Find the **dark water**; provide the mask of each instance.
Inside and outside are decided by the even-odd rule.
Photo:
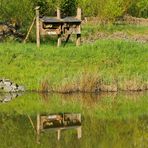
[[[0,147],[3,148],[44,148],[100,148],[148,148],[148,93],[146,92],[144,93],[135,93],[105,94],[98,95],[92,94],[63,95],[53,95],[41,94],[29,94],[17,95],[16,94],[17,98],[13,97],[7,101],[2,101],[2,98],[7,94],[3,94],[1,98],[0,111]],[[78,135],[77,126],[73,126],[73,128],[65,128],[61,129],[60,135],[60,139],[58,141],[58,129],[50,129],[43,131],[37,132],[38,119],[39,115],[49,115],[65,114],[63,113],[81,114],[81,124],[78,125],[81,127],[81,136]],[[64,127],[68,124],[66,123]]]

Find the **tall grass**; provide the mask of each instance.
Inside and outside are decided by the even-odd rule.
[[[101,40],[89,45],[84,45],[77,47],[71,44],[64,48],[63,47],[57,48],[48,44],[43,44],[40,49],[37,49],[35,44],[31,44],[7,43],[0,44],[0,78],[8,78],[17,83],[25,86],[29,90],[49,91],[64,92],[72,92],[76,91],[87,92],[96,92],[100,90],[105,91],[130,90],[144,90],[148,88],[148,79],[147,75],[148,69],[147,63],[148,53],[148,44],[117,40]]]

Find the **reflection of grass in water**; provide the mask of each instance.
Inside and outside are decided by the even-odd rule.
[[[104,40],[100,40],[93,44],[89,45],[85,45],[78,47],[72,46],[74,45],[69,45],[66,47],[57,48],[47,44],[42,45],[40,49],[36,49],[36,44],[26,44],[26,45],[15,43],[9,44],[5,43],[0,45],[0,59],[1,63],[0,74],[1,77],[10,78],[15,82],[19,84],[25,85],[27,89],[32,90],[39,90],[48,89],[48,91],[52,90],[60,92],[83,91],[96,91],[100,89],[105,91],[122,90],[142,90],[148,88],[147,80],[147,73],[148,69],[147,64],[148,50],[148,45],[132,42],[119,41]]]
[[[117,119],[124,118],[131,118],[139,116],[139,115],[148,114],[148,105],[147,107],[148,102],[147,97],[148,97],[147,93],[142,93],[138,96],[139,95],[116,94],[112,95],[108,94],[95,95],[91,94],[85,95],[80,94],[76,95],[60,95],[52,94],[48,96],[49,95],[44,95],[44,97],[39,96],[36,94],[27,94],[16,99],[6,104],[1,104],[0,106],[1,108],[0,112],[3,113],[8,113],[13,115],[16,114],[26,114],[33,115],[39,112],[44,113],[48,113],[69,112],[74,112],[79,113],[79,112],[86,116],[91,116],[95,118],[114,119],[119,118]]]
[[[23,116],[9,116],[5,114],[5,115],[0,114],[0,123],[1,127],[0,142],[0,146],[4,148],[11,147],[19,147],[24,148],[29,147],[29,148],[33,147],[37,148],[38,147],[44,148],[48,147],[53,148],[57,147],[72,148],[78,147],[83,148],[114,147],[128,147],[132,145],[139,147],[142,145],[142,147],[146,147],[147,145],[147,139],[148,135],[147,126],[148,119],[147,121],[147,116],[139,118],[130,119],[122,120],[111,120],[97,119],[93,117],[87,116],[85,116],[85,120],[83,120],[82,133],[82,139],[78,140],[77,137],[76,132],[75,130],[63,131],[61,134],[61,140],[57,142],[57,136],[55,131],[45,132],[47,133],[42,133],[40,136],[40,140],[41,144],[38,145],[36,142],[36,136],[26,116],[22,115]],[[34,125],[36,125],[36,116],[31,116],[31,117],[33,121]]]

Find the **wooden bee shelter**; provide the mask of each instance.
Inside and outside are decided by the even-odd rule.
[[[77,10],[77,16],[73,17],[69,17],[61,18],[60,8],[59,10],[57,7],[57,16],[55,17],[47,17],[45,16],[40,18],[39,11],[39,7],[36,7],[36,35],[37,47],[40,47],[40,38],[41,36],[50,35],[57,35],[58,37],[57,46],[59,47],[61,44],[61,39],[62,35],[66,35],[67,37],[65,44],[66,43],[67,43],[69,39],[71,34],[76,34],[77,38],[76,40],[76,44],[77,46],[80,45],[81,31],[81,10],[79,7]]]

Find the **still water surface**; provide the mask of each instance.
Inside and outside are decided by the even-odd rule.
[[[148,92],[141,92],[139,93],[117,93],[98,94],[100,95],[92,94],[70,94],[72,95],[42,94],[31,93],[25,94],[0,94],[0,147],[3,148],[148,148]],[[39,132],[36,130],[39,124],[38,125],[38,120],[42,115],[52,118],[56,117],[56,122],[61,123],[58,127],[50,128],[44,131],[40,130]],[[76,120],[70,119],[69,121],[60,117],[68,113],[74,115],[81,115],[81,123],[77,124]],[[59,127],[60,129],[60,139],[58,136]],[[46,124],[50,127],[51,121]],[[74,121],[74,124],[70,121]]]

